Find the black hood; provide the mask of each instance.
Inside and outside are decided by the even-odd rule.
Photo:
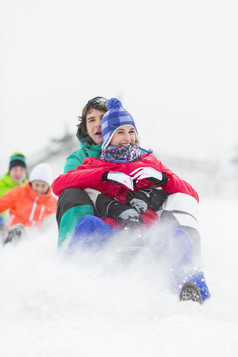
[[[84,135],[81,129],[79,127],[76,133],[76,136],[79,141],[79,142],[84,143],[85,143],[85,142],[90,144],[91,145],[96,145],[96,144],[89,135]]]

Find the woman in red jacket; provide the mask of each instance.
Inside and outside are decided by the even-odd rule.
[[[100,191],[103,195],[99,195],[93,199],[99,217],[110,217],[121,223],[127,224],[143,222],[143,218],[146,219],[146,215],[140,216],[150,209],[157,212],[160,209],[165,199],[171,194],[179,193],[187,195],[187,200],[199,202],[198,195],[191,185],[180,178],[160,162],[155,156],[150,153],[142,151],[139,147],[139,140],[137,130],[133,118],[122,106],[121,102],[114,97],[108,101],[107,106],[108,110],[105,114],[102,121],[102,134],[103,140],[101,157],[98,159],[89,157],[84,160],[82,165],[76,169],[65,173],[61,175],[53,182],[52,187],[54,193],[58,196],[67,188],[78,187],[83,189],[90,188]]]
[[[112,218],[123,224],[143,224],[149,209],[155,210],[160,209],[164,191],[168,201],[168,195],[180,194],[187,197],[188,201],[197,204],[199,199],[195,190],[187,183],[162,164],[155,156],[147,152],[143,153],[139,146],[139,140],[137,130],[133,118],[122,106],[121,102],[114,97],[107,102],[107,111],[104,115],[102,121],[102,135],[103,139],[102,150],[100,159],[92,158],[86,158],[78,168],[60,175],[52,184],[53,192],[59,196],[63,190],[72,187],[91,188],[101,192],[94,201],[99,217]],[[176,248],[176,255],[177,265],[172,258],[171,263],[181,300],[193,300],[201,303],[211,295],[205,282],[204,274],[200,271],[194,272],[193,248],[191,244],[191,233],[186,232],[186,226],[181,229],[181,225],[170,217],[171,209],[168,218],[165,210],[165,216],[170,222],[170,234],[164,239],[164,243],[169,245],[170,238]],[[86,216],[76,226],[75,233],[68,247],[75,247],[75,242],[81,242],[85,245],[90,245],[96,243],[102,244],[114,233],[98,217]],[[163,211],[159,218],[163,218]]]
[[[22,233],[23,227],[40,227],[42,224],[45,218],[52,214],[56,214],[57,199],[52,195],[52,191],[50,186],[52,181],[52,171],[50,166],[45,163],[41,163],[33,168],[29,179],[24,186],[19,186],[14,188],[0,198],[0,212],[2,212],[9,208],[9,219],[6,229],[9,233],[5,239],[4,243],[10,242],[17,231]]]
[[[161,209],[160,218],[161,222],[169,222],[170,234],[164,239],[164,243],[169,245],[170,238],[176,248],[176,255],[177,265],[172,258],[171,263],[181,300],[193,300],[201,303],[211,295],[205,282],[204,274],[200,271],[193,272],[194,263],[193,256],[194,249],[191,244],[192,235],[186,224],[182,225],[176,218],[181,213],[176,209],[167,211],[163,201],[166,196],[167,203],[172,196],[172,207],[178,196],[182,194],[182,202],[184,199],[193,207],[197,206],[199,200],[196,192],[191,185],[181,179],[164,165],[153,155],[140,149],[138,135],[135,123],[131,115],[122,106],[121,102],[114,97],[107,102],[107,111],[104,115],[102,121],[102,135],[103,139],[102,150],[100,159],[92,158],[86,158],[78,168],[60,175],[52,184],[53,192],[59,196],[64,189],[78,187],[83,189],[90,188],[101,192],[94,200],[97,211],[99,217],[104,217],[104,222],[96,216],[83,217],[76,227],[74,235],[68,247],[74,249],[76,241],[85,245],[102,244],[114,233],[105,224],[105,219],[112,218],[120,223],[134,225],[144,224],[149,210]],[[192,210],[185,213],[196,221]],[[193,233],[197,234],[199,241],[199,235],[195,228]],[[179,207],[178,202],[175,207]]]

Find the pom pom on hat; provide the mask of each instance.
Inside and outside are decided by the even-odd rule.
[[[50,186],[52,184],[53,178],[53,173],[51,168],[49,164],[45,163],[40,163],[34,167],[30,175],[30,182],[35,181],[41,181],[46,183]]]
[[[130,125],[134,127],[136,132],[136,143],[139,144],[139,139],[137,129],[133,118],[129,112],[124,108],[123,107],[121,101],[116,98],[113,98],[109,99],[106,105],[108,110],[103,116],[101,128],[102,128],[102,136],[103,140],[102,149],[104,151],[109,144],[111,140],[113,135],[118,128],[124,125]]]
[[[110,98],[106,104],[107,109],[110,110],[112,108],[117,108],[122,107],[122,105],[121,101],[116,98],[111,98],[111,100]]]

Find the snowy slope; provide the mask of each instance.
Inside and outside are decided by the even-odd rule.
[[[201,204],[201,229],[203,236],[203,250],[204,268],[209,286],[213,297],[202,306],[190,302],[180,303],[176,296],[163,291],[163,280],[153,264],[143,255],[128,268],[122,265],[118,260],[117,252],[111,246],[103,253],[85,253],[78,257],[78,261],[67,261],[56,249],[57,234],[56,226],[52,227],[51,231],[41,235],[37,234],[15,246],[0,247],[0,317],[1,355],[10,357],[55,356],[59,357],[74,356],[138,356],[202,356],[207,355],[219,357],[238,355],[238,320],[237,301],[238,297],[237,280],[237,219],[238,201],[204,200]]]

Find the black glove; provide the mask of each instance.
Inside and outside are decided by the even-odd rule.
[[[133,225],[140,224],[141,222],[139,216],[139,214],[137,210],[129,206],[124,205],[120,202],[115,200],[109,204],[108,208],[108,212],[109,216],[113,218],[119,222],[124,224],[127,225]]]
[[[152,190],[150,189],[144,189],[146,190],[141,190],[133,192],[133,197],[128,197],[127,200],[127,204],[136,209],[139,213],[140,214],[145,212],[148,208],[150,204],[151,200],[151,196]]]
[[[139,214],[137,210],[128,205],[124,205],[119,201],[100,194],[97,198],[95,204],[96,210],[99,217],[109,217],[113,218],[117,221],[126,225],[136,225],[142,223],[142,221],[139,217]]]
[[[134,191],[133,193],[133,197],[128,197],[127,200],[127,204],[128,204],[137,210],[140,214],[144,213],[147,209],[150,209],[154,211],[158,211],[162,205],[164,201],[168,196],[168,193],[162,189],[148,188],[150,189],[142,189],[138,191]]]

